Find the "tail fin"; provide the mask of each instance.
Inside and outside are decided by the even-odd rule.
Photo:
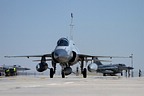
[[[99,65],[103,65],[97,57],[94,58],[94,63],[96,63],[99,67]]]

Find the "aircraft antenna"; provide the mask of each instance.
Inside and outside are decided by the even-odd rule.
[[[73,13],[71,13],[71,17],[70,30],[70,39],[73,40],[73,34],[72,33],[74,25],[73,24]]]

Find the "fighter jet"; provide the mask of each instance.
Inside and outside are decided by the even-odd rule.
[[[1,65],[0,68],[0,73],[4,73],[6,76],[13,76],[17,74],[17,71],[21,71],[30,70],[30,68],[21,67],[20,65]],[[1,75],[2,74],[0,74],[0,75]]]
[[[87,65],[89,64],[87,64],[89,60],[93,61],[94,58],[114,58],[118,56],[96,56],[85,54],[81,54],[77,47],[76,47],[74,42],[72,38],[68,39],[68,38],[63,37],[61,38],[57,41],[57,44],[55,48],[52,52],[48,54],[38,55],[34,55],[18,56],[4,56],[9,58],[14,57],[28,57],[26,58],[35,57],[40,57],[41,59],[42,60],[37,60],[35,61],[40,61],[40,63],[36,66],[36,70],[39,72],[42,72],[48,69],[50,69],[50,78],[53,78],[54,75],[56,70],[56,64],[60,64],[61,68],[61,72],[62,78],[65,78],[65,75],[68,75],[72,73],[72,68],[70,67],[78,63],[79,61],[80,63],[81,72],[83,76],[83,78],[86,78],[87,76]],[[48,63],[45,61],[51,61],[52,67],[53,68],[49,68],[48,66]],[[72,30],[73,25],[72,23],[73,17],[72,13],[71,16],[71,22],[70,26]],[[72,37],[71,35],[70,37]],[[71,31],[70,32],[71,34]]]
[[[80,54],[78,50],[75,46],[75,43],[71,40],[66,39],[68,38],[60,38],[57,42],[57,44],[54,50],[55,51],[53,51],[49,54],[39,55],[35,55],[19,56],[4,56],[9,58],[14,57],[28,57],[26,58],[35,57],[41,57],[41,60],[37,60],[35,61],[40,61],[40,63],[36,66],[36,70],[39,72],[42,72],[48,69],[50,69],[50,78],[53,78],[54,73],[55,75],[56,68],[56,64],[60,64],[61,68],[62,68],[61,72],[62,78],[65,78],[65,75],[68,75],[72,73],[72,69],[71,66],[79,62],[80,60],[81,64],[81,70],[84,78],[88,77],[87,76],[87,70],[85,66],[84,65],[84,61],[87,61],[88,56],[92,61],[92,58],[99,57],[101,56],[95,56]],[[47,63],[45,62],[47,61],[51,61],[52,67],[53,68],[49,68]],[[111,57],[109,56],[108,56],[109,58]]]
[[[91,72],[96,72],[104,74],[102,75],[104,76],[108,76],[106,75],[110,76],[114,76],[118,73],[121,73],[122,76],[123,74],[122,75],[123,70],[124,70],[128,71],[133,69],[135,68],[127,66],[124,64],[112,64],[104,65],[99,61],[95,61],[95,64],[89,64],[88,67],[88,71]]]
[[[30,68],[22,67],[19,65],[1,65],[0,68],[0,70],[3,70],[12,68],[16,68],[18,70],[16,71],[21,71],[30,70]]]

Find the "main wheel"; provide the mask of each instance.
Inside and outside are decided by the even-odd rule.
[[[87,69],[85,67],[83,70],[83,78],[87,78]]]
[[[106,76],[106,73],[103,73],[103,76]]]
[[[121,76],[123,76],[123,72],[121,72]]]
[[[64,77],[65,79],[65,74],[63,70],[62,70],[61,74],[63,79]]]
[[[50,78],[53,78],[54,73],[53,68],[50,68]]]

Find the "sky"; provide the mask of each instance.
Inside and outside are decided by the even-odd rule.
[[[29,58],[31,59],[23,58],[4,58],[4,56],[11,55],[39,55],[49,53],[53,51],[56,45],[57,40],[62,37],[69,37],[70,31],[70,21],[71,19],[70,14],[73,13],[73,25],[74,23],[73,34],[74,41],[81,52],[82,53],[99,56],[129,56],[133,53],[133,63],[135,70],[139,69],[144,70],[144,25],[144,0],[0,0],[0,64],[10,65],[17,64],[27,67],[29,67],[35,70],[35,66],[40,62],[32,62],[32,60],[39,59],[41,58]],[[104,62],[104,64],[117,63],[123,63],[131,67],[131,58],[123,59],[117,58],[119,59],[112,59],[112,62]]]

